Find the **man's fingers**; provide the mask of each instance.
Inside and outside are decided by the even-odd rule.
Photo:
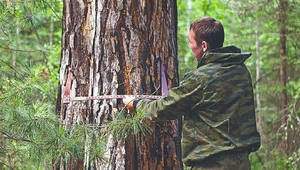
[[[132,97],[124,96],[126,97],[122,99],[122,100],[125,105],[127,109],[132,110],[134,109],[133,106],[134,97]]]

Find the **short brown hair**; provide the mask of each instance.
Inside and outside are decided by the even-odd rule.
[[[204,17],[193,22],[190,26],[190,30],[193,30],[195,34],[195,40],[197,43],[197,45],[199,45],[203,42],[201,41],[206,41],[210,46],[211,49],[219,48],[223,46],[224,40],[224,30],[223,26],[220,21],[210,17]]]

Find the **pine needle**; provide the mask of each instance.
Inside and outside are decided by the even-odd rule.
[[[118,113],[117,114],[115,119],[106,124],[106,133],[108,134],[112,134],[116,141],[117,140],[128,139],[128,137],[135,135],[144,135],[144,136],[152,134],[153,131],[149,124],[149,123],[146,122],[147,118],[147,114],[141,110],[137,110],[135,114],[133,116],[122,111]]]

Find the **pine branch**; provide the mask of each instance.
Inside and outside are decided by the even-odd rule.
[[[8,63],[5,61],[1,59],[0,58],[0,62],[2,62],[12,69],[14,72],[20,75],[21,75],[18,71],[17,69],[16,69]],[[2,71],[2,70],[1,69],[1,71]],[[21,82],[21,79],[20,80]]]
[[[253,88],[255,88],[257,83],[259,82],[264,78],[268,76],[274,72],[278,71],[280,69],[278,68],[274,68],[272,69],[267,73],[259,77],[260,78],[256,80],[253,84]]]
[[[4,134],[6,136],[2,136],[3,138],[15,140],[23,141],[32,143],[36,145],[38,144],[33,141],[27,138],[22,137],[12,136],[5,132],[1,130],[0,129],[0,133]]]
[[[150,134],[154,131],[152,129],[146,122],[148,115],[144,112],[140,110],[137,110],[135,114],[132,117],[130,114],[126,114],[123,109],[121,112],[117,113],[116,118],[105,125],[107,134],[112,134],[116,140],[129,139],[127,138],[133,135],[141,135],[141,134],[145,136]]]

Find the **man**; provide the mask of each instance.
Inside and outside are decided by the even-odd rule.
[[[250,169],[249,153],[257,150],[260,145],[260,137],[257,131],[256,125],[253,90],[250,74],[247,68],[244,64],[245,60],[250,57],[251,53],[241,53],[240,49],[234,46],[223,47],[224,37],[224,30],[222,24],[218,21],[209,17],[204,17],[191,24],[189,36],[189,46],[198,62],[198,68],[185,75],[180,85],[177,87],[170,89],[168,95],[160,99],[154,100],[126,98],[123,101],[127,108],[140,109],[147,113],[153,121],[171,120],[184,116],[183,126],[182,155],[184,164],[190,169],[196,170],[198,169],[233,170],[243,170]]]

